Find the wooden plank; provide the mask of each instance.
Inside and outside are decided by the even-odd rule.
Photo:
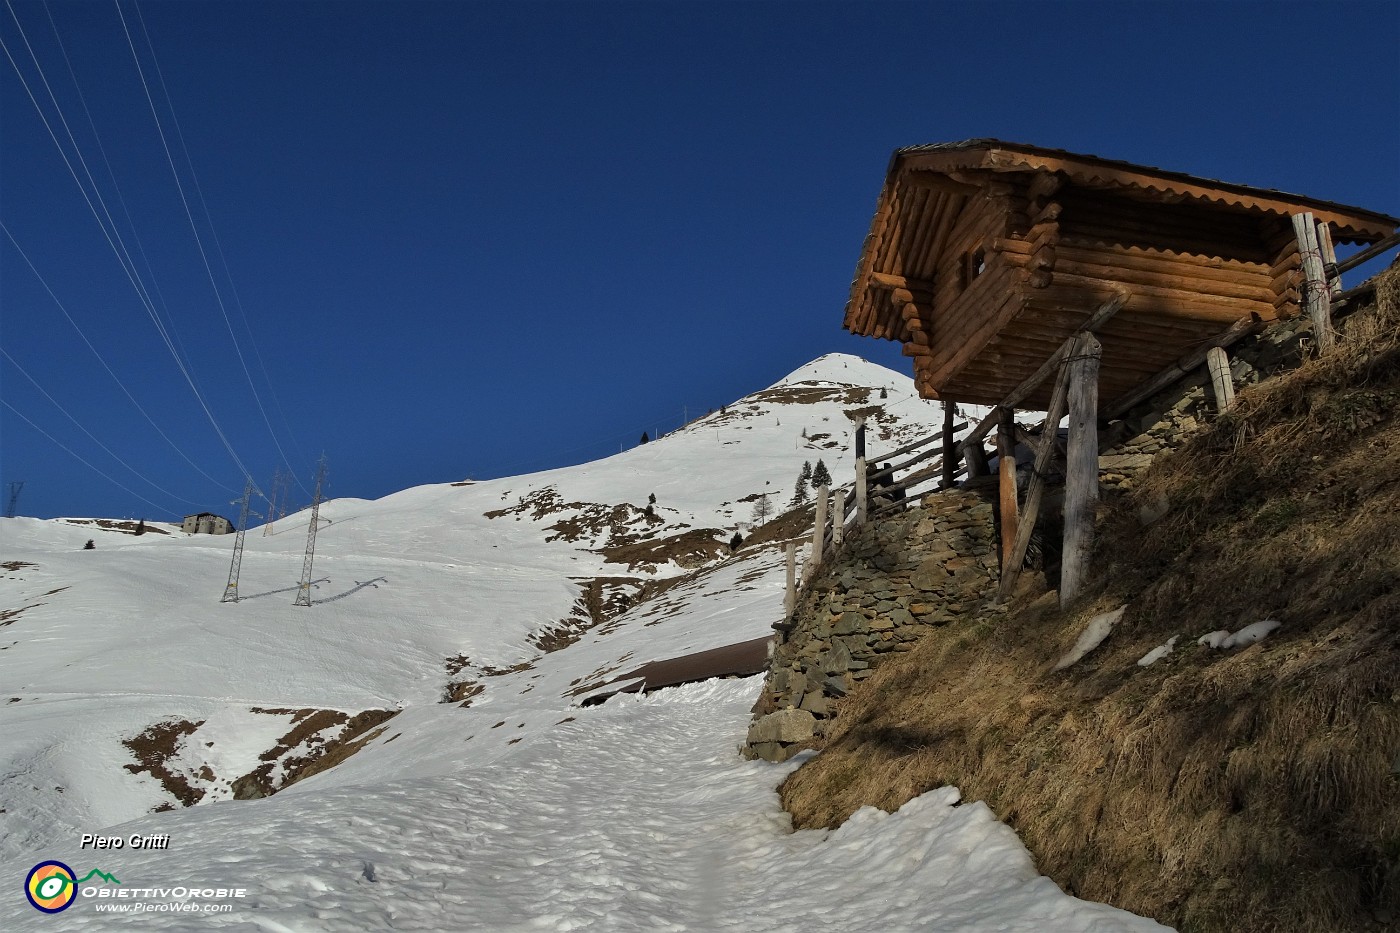
[[[1052,461],[1057,448],[1058,425],[1064,416],[1067,402],[1068,368],[1062,365],[1047,411],[1047,416],[1042,428],[1041,442],[1037,449],[1026,505],[1008,560],[1004,565],[997,598],[999,602],[1005,602],[1014,590],[1038,517],[1046,485],[1044,477]],[[1070,354],[1076,356],[1083,350],[1079,346],[1085,335],[1080,335],[1076,340],[1076,349]]]
[[[1067,360],[1069,432],[1060,592],[1060,604],[1064,608],[1077,596],[1087,578],[1093,543],[1095,508],[1098,498],[1098,375],[1102,346],[1091,334],[1084,341],[1076,340],[1075,353]]]
[[[1312,214],[1306,212],[1293,215],[1292,222],[1302,258],[1305,279],[1303,293],[1304,307],[1312,322],[1314,339],[1321,355],[1329,352],[1335,345],[1335,333],[1332,326],[1330,310],[1330,297],[1317,236],[1316,223]]]
[[[1229,364],[1228,352],[1220,347],[1211,347],[1207,354],[1206,361],[1211,378],[1217,411],[1222,412],[1227,411],[1234,403],[1234,386]]]
[[[839,488],[832,491],[835,497],[834,502],[831,536],[831,541],[833,549],[839,550],[844,540],[844,529],[846,509],[846,496],[844,488]]]
[[[1007,572],[1018,529],[1019,511],[1015,449],[1016,445],[1014,409],[1003,409],[998,425],[999,487],[999,499],[1001,526],[1001,559],[1003,576]]]
[[[1145,381],[1141,385],[1113,402],[1102,415],[1103,421],[1110,421],[1123,415],[1134,406],[1179,380],[1202,364],[1210,350],[1215,347],[1227,348],[1242,339],[1263,329],[1264,321],[1255,318],[1238,320],[1220,334],[1184,356],[1162,371]]]
[[[829,501],[829,489],[825,484],[818,488],[816,499],[815,515],[810,563],[813,569],[822,562],[825,549],[825,541]]]
[[[1014,408],[1043,383],[1069,353],[1079,333],[1094,333],[1108,321],[1130,298],[1130,292],[1122,291],[1101,305],[1079,329],[1076,334],[1065,340],[1055,352],[1030,376],[1005,397],[998,408]],[[1001,417],[995,409],[984,418],[964,441],[965,446],[970,439],[980,442]]]

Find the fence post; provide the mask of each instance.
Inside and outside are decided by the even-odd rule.
[[[1206,360],[1211,379],[1218,412],[1224,412],[1232,406],[1234,399],[1234,390],[1227,352],[1223,348],[1215,347],[1208,351]]]
[[[825,484],[819,487],[816,499],[816,511],[813,534],[810,564],[814,569],[822,562],[825,543],[826,524],[829,504],[829,490]]]
[[[844,535],[845,492],[843,488],[834,489],[832,533],[832,545],[834,549],[839,549],[843,543]]]
[[[785,609],[785,618],[790,618],[795,610],[796,596],[796,542],[789,541],[786,546],[786,585],[784,605]]]
[[[868,492],[866,459],[862,456],[856,459],[855,472],[856,470],[855,488],[857,519],[858,526],[862,527],[868,522]]]

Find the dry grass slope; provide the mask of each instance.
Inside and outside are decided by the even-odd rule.
[[[1348,318],[1340,351],[1240,396],[1237,407],[1175,454],[1161,459],[1135,490],[1103,508],[1097,578],[1077,605],[1062,613],[1049,595],[938,633],[881,670],[845,702],[825,751],[786,781],[782,796],[798,827],[835,826],[862,804],[892,809],[931,787],[955,783],[969,799],[984,799],[1021,834],[1042,869],[1072,893],[1149,915],[1188,931],[1330,931],[1395,929],[1400,920],[1400,544],[1400,267],[1380,278],[1375,305]],[[1092,614],[1127,603],[1127,615],[1102,647],[1065,673],[1049,670]],[[1224,653],[1196,646],[1195,636],[1268,618],[1284,626],[1260,644]],[[1174,634],[1183,635],[1173,655],[1142,669],[1136,659]],[[1144,527],[1138,514],[1166,504],[1167,514]]]

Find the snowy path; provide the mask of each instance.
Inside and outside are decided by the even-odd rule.
[[[740,761],[735,753],[758,683],[752,678],[684,687],[577,712],[578,719],[492,764],[441,777],[397,781],[369,788],[319,787],[314,779],[264,802],[215,804],[155,815],[109,830],[111,834],[170,833],[171,848],[163,852],[44,850],[81,872],[98,867],[117,875],[125,888],[175,885],[244,886],[250,895],[228,913],[204,918],[162,912],[123,916],[95,911],[95,899],[83,898],[60,919],[63,929],[310,931],[392,930],[809,931],[1159,931],[1166,928],[1118,910],[1069,898],[1036,872],[1019,840],[982,805],[955,806],[951,788],[927,794],[891,816],[864,809],[838,831],[790,833],[773,789],[789,767]],[[11,898],[0,901],[0,929],[52,930],[56,921]],[[5,878],[28,870],[21,858],[4,867]]]

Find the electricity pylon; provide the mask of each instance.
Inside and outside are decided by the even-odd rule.
[[[316,537],[319,519],[319,509],[322,499],[323,486],[326,469],[326,459],[324,452],[319,463],[317,478],[313,497],[303,569],[297,595],[294,601],[295,606],[311,606],[310,590],[311,586]]]
[[[290,475],[282,473],[279,466],[275,468],[270,488],[271,494],[269,501],[267,520],[263,529],[263,537],[272,534],[275,521],[278,517],[277,503],[280,494],[283,501],[282,515],[285,516],[286,510],[286,497],[289,492],[290,480]]]
[[[10,493],[5,516],[12,519],[15,515],[15,511],[18,497],[26,481],[13,481],[9,483]]]
[[[235,540],[229,576],[221,602],[235,602],[239,601],[238,590],[238,583],[244,546],[244,540],[250,512],[250,499],[253,492],[253,484],[250,476],[245,482],[245,488],[241,501],[240,516],[235,532]]]

